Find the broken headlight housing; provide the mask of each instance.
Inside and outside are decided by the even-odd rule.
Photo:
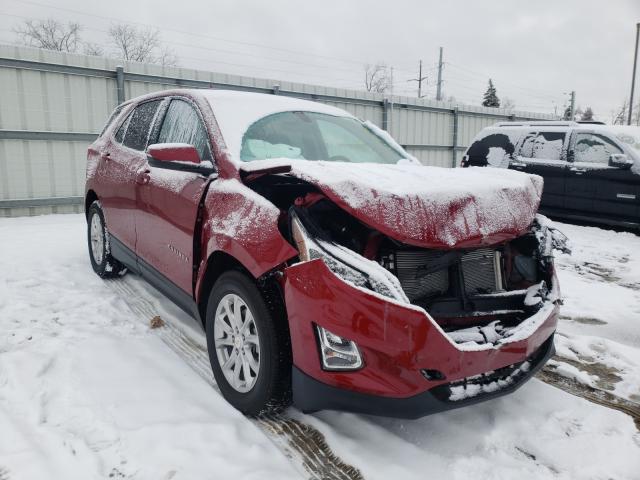
[[[291,226],[292,236],[298,250],[300,261],[304,262],[320,258],[331,271],[342,279],[356,286],[368,289],[379,294],[403,303],[410,303],[396,277],[377,263],[367,259],[353,251],[338,244],[310,234],[309,230],[316,230],[309,218],[305,219],[309,228],[305,225],[298,214],[291,212]]]

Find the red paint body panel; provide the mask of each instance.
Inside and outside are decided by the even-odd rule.
[[[333,274],[320,259],[291,266],[285,272],[285,292],[292,342],[294,364],[305,373],[320,381],[332,386],[377,395],[400,398],[414,396],[438,385],[478,374],[523,361],[540,347],[556,330],[558,307],[528,338],[494,348],[476,351],[464,351],[456,347],[423,311],[394,303],[349,285]],[[322,370],[313,323],[324,327],[336,334],[356,342],[364,357],[365,367],[355,372],[329,372]],[[446,381],[426,381],[419,369],[437,369],[446,375]]]

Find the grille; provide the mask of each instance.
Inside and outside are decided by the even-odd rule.
[[[467,253],[463,255],[461,262],[464,279],[465,291],[469,294],[485,293],[494,292],[502,290],[500,268],[500,253],[492,249],[479,249]]]
[[[444,254],[440,252],[423,250],[425,251],[397,251],[395,254],[395,263],[397,276],[409,300],[427,297],[445,293],[449,287],[449,273],[447,268],[436,272],[425,274],[424,267],[435,261]]]

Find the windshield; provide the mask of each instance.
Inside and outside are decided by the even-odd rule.
[[[310,112],[286,112],[270,115],[255,122],[246,132],[242,140],[240,157],[242,161],[248,161],[275,158],[314,160],[323,160],[358,163],[373,163],[394,164],[407,156],[393,147],[363,123],[353,118]]]

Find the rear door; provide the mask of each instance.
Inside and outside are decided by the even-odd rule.
[[[133,252],[135,248],[136,239],[135,222],[137,204],[136,197],[136,180],[139,170],[145,163],[144,151],[150,126],[161,102],[156,100],[139,104],[131,111],[116,131],[114,138],[103,146],[100,155],[104,159],[98,172],[100,187],[99,193],[109,232]]]
[[[567,205],[578,214],[584,213],[588,216],[599,217],[611,220],[637,222],[640,218],[640,185],[639,178],[629,168],[609,167],[609,159],[612,154],[620,154],[624,153],[621,147],[608,135],[592,131],[580,130],[573,132],[569,157],[571,161],[568,171],[567,188]]]
[[[180,303],[185,293],[191,296],[192,290],[194,235],[198,206],[208,179],[200,174],[163,168],[151,167],[145,160],[143,168],[144,181],[138,183],[138,215],[136,223],[138,232],[136,252],[139,258],[144,275],[151,276],[150,280],[167,295]],[[150,143],[187,143],[196,147],[203,161],[213,162],[209,137],[201,115],[196,106],[186,99],[174,97],[169,100],[168,109],[157,119],[155,131],[151,135]],[[176,293],[176,285],[181,291]]]
[[[544,187],[541,202],[541,210],[562,210],[565,206],[566,170],[567,166],[566,153],[568,132],[564,130],[541,130],[537,131],[531,131],[524,136],[519,143],[516,158],[510,163],[510,168],[544,177]]]

